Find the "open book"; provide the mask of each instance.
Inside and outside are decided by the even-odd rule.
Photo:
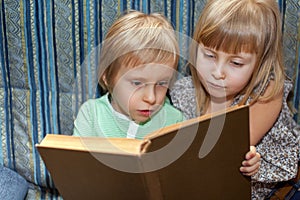
[[[142,140],[115,138],[76,137],[72,136],[48,134],[37,147],[40,154],[50,172],[56,186],[65,200],[86,199],[117,199],[144,200],[151,199],[155,200],[194,199],[215,199],[230,200],[251,199],[250,178],[242,175],[239,170],[245,155],[249,150],[249,106],[232,107],[226,111],[189,120],[163,128],[152,133]]]

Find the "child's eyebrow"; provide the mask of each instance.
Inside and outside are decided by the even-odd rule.
[[[252,56],[252,54],[246,53],[238,53],[236,54],[232,54],[231,53],[232,57],[243,59],[250,59]]]
[[[247,59],[248,57],[247,56],[243,56],[239,54],[229,54],[232,56],[230,57],[242,59]]]
[[[146,81],[147,79],[148,77],[149,79],[149,76],[145,76],[147,77],[137,74],[130,74],[125,77],[128,79],[133,80]]]
[[[151,76],[152,75],[149,75],[147,77],[135,75],[129,75],[127,78],[127,79],[132,80],[137,80],[143,82],[152,82],[148,80]],[[166,76],[168,75],[163,76],[159,75],[155,78],[157,80],[154,82],[169,81],[172,79],[172,76]]]
[[[126,76],[127,78],[128,79],[134,80],[138,80],[142,81],[146,79],[146,78],[141,76],[135,75],[130,75]]]

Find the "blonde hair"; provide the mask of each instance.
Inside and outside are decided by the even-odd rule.
[[[142,64],[153,63],[158,63],[163,64],[173,62],[175,70],[177,67],[179,56],[179,50],[173,27],[166,19],[163,15],[157,13],[149,14],[150,15],[137,11],[130,11],[118,19],[117,19],[109,30],[101,49],[101,54],[99,63],[99,71],[98,73],[99,83],[103,89],[111,92],[114,85],[115,78],[121,66],[124,67],[134,67]]]
[[[210,48],[228,53],[236,54],[242,52],[255,53],[257,57],[255,68],[249,83],[238,95],[245,95],[240,104],[245,104],[248,98],[251,97],[253,103],[258,100],[263,101],[268,101],[277,94],[282,91],[285,75],[282,58],[282,38],[280,12],[277,4],[275,0],[208,0],[208,1],[200,17],[196,26],[193,38],[196,42],[191,45],[191,57],[190,68],[196,92],[197,104],[197,109],[198,115],[206,111],[210,100],[209,96],[200,82],[197,71],[195,67],[198,45],[201,44]],[[270,94],[263,99],[261,95],[269,82],[270,74],[274,74],[274,79],[275,85]]]

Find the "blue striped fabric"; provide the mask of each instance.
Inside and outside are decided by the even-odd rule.
[[[206,0],[191,1],[187,0],[112,0],[108,1],[98,0],[0,0],[0,110],[0,137],[1,141],[0,156],[0,163],[16,171],[28,180],[32,184],[26,199],[61,199],[48,172],[35,147],[36,143],[40,142],[47,133],[72,134],[74,116],[83,102],[100,94],[96,82],[96,74],[97,48],[105,36],[108,29],[116,18],[124,11],[130,9],[140,10],[146,13],[155,12],[163,13],[172,23],[176,31],[190,36],[193,32],[195,23],[199,16]],[[284,40],[284,49],[286,72],[295,82],[293,103],[294,107],[299,109],[300,83],[300,73],[299,36],[299,4],[297,0],[277,0],[282,13]],[[182,53],[188,49],[188,43],[182,39],[180,46]],[[300,111],[294,117],[300,123]],[[183,61],[179,63],[182,70]]]

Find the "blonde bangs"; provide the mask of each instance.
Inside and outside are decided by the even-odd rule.
[[[262,21],[263,17],[257,16],[256,18],[250,17],[254,14],[251,14],[252,10],[244,10],[231,15],[227,14],[227,18],[221,15],[222,13],[204,24],[200,24],[198,28],[199,29],[198,33],[195,37],[196,41],[203,44],[208,47],[216,50],[221,51],[232,54],[237,54],[241,52],[251,53],[255,53],[259,54],[259,47],[266,42],[267,38],[264,37],[269,30],[265,30],[264,22]],[[242,10],[244,8],[238,8]]]
[[[198,43],[202,43],[206,46],[216,50],[234,54],[242,52],[253,53],[257,53],[259,57],[261,53],[264,54],[263,49],[268,49],[268,43],[275,40],[275,36],[274,32],[279,24],[274,20],[273,16],[276,15],[273,11],[264,6],[263,7],[264,2],[243,0],[227,0],[221,1],[208,1],[207,5],[202,16],[200,18],[195,30],[194,38]]]
[[[257,53],[258,48],[261,36],[257,34],[252,34],[248,31],[245,31],[242,27],[238,29],[237,28],[233,29],[230,27],[218,27],[217,29],[212,31],[213,32],[203,34],[201,37],[199,42],[203,44],[205,46],[218,51],[222,51],[231,54],[237,54],[242,52],[251,53]]]
[[[120,57],[119,57],[117,62],[119,66],[125,66],[123,67],[133,68],[137,66],[146,64],[151,63],[168,64],[172,63],[172,68],[176,69],[178,62],[178,57],[177,53],[164,50],[160,49],[154,49],[148,48],[150,49],[145,49],[132,52],[126,54]]]

